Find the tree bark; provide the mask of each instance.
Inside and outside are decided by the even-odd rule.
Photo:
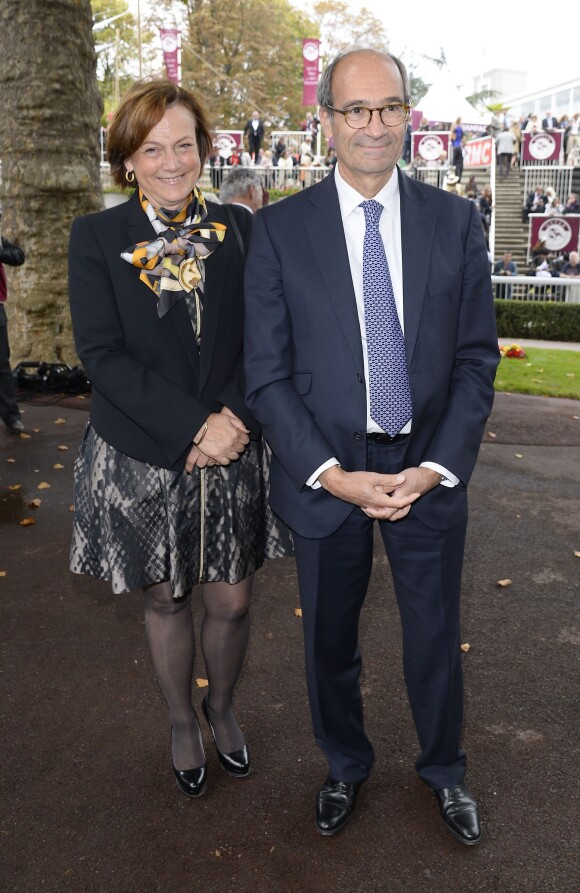
[[[89,0],[2,0],[0,13],[0,157],[2,164],[2,233],[22,247],[27,258],[21,268],[7,269],[12,360],[77,362],[68,307],[67,274],[68,234],[73,218],[102,208],[99,160],[99,120],[101,105],[95,74],[96,60],[92,35],[92,14]]]

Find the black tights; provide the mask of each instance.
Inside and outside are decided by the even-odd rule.
[[[144,589],[146,632],[155,673],[168,705],[172,732],[172,755],[175,768],[185,770],[200,767],[205,760],[198,720],[192,705],[191,688],[195,651],[195,643],[190,594],[181,599],[173,599],[170,583],[165,581]],[[228,753],[243,747],[244,739],[232,709],[233,692],[243,664],[249,633],[249,609],[252,581],[251,577],[233,585],[222,582],[203,584],[202,595],[205,612],[201,629],[201,644],[209,684],[208,706],[219,749]]]

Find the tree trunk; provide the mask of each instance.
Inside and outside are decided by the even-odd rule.
[[[89,0],[2,0],[0,11],[0,156],[2,163],[2,233],[22,247],[27,259],[22,267],[7,269],[12,360],[77,362],[68,307],[67,278],[68,235],[72,218],[102,208],[99,160],[99,118],[101,106],[95,74],[96,60],[92,36],[92,14]]]

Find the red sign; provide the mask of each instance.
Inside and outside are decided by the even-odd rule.
[[[580,230],[580,214],[573,214],[562,216],[554,216],[542,214],[529,214],[530,226],[530,245],[535,246],[539,240],[543,242],[546,248],[555,254],[560,254],[564,252],[577,251],[579,246]]]
[[[522,135],[523,139],[523,162],[535,162],[558,161],[560,158],[562,147],[562,131],[541,131],[537,133],[525,133]]]
[[[319,69],[320,41],[317,39],[303,39],[303,96],[302,105],[307,106],[317,105],[316,92],[319,79]]]
[[[176,83],[180,84],[180,32],[176,29],[160,29],[161,42],[166,69],[167,79]]]
[[[226,159],[229,158],[234,151],[240,151],[243,147],[243,131],[234,131],[216,130],[214,136],[213,145],[220,156]]]
[[[474,167],[487,166],[491,165],[493,153],[493,142],[492,137],[488,136],[468,141],[464,147],[464,166],[469,167]]]
[[[412,134],[412,159],[414,159],[419,155],[424,162],[430,163],[434,163],[441,160],[447,160],[449,143],[449,132],[420,131]]]

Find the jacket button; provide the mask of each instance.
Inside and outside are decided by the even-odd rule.
[[[362,440],[362,435],[361,433],[357,431],[358,432],[354,432],[354,439],[359,441]]]

